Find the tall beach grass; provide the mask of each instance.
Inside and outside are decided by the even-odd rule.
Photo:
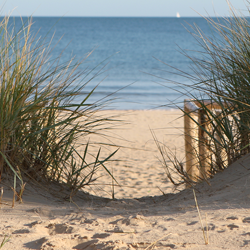
[[[79,67],[83,61],[72,60],[66,63],[61,60],[60,55],[54,59],[50,57],[51,48],[47,38],[39,38],[37,34],[31,34],[32,19],[31,19],[16,31],[15,26],[11,26],[10,18],[4,17],[0,24],[0,128],[0,178],[7,175],[14,176],[14,191],[18,178],[24,188],[23,177],[25,176],[37,181],[55,181],[67,185],[74,192],[95,181],[95,173],[99,168],[103,168],[110,174],[105,164],[109,161],[116,151],[106,156],[101,156],[101,149],[97,150],[96,155],[89,155],[90,144],[87,137],[92,134],[101,134],[103,129],[108,129],[113,118],[98,116],[98,111],[109,101],[105,99],[90,104],[89,98],[94,92],[95,88],[83,97],[81,103],[75,101],[77,97],[79,101],[79,94],[98,72],[98,67],[92,70],[81,71]],[[78,148],[85,148],[82,152]]]
[[[192,86],[179,83],[187,91],[186,95],[200,105],[200,109],[188,112],[180,106],[177,107],[183,111],[183,115],[190,117],[197,126],[200,132],[204,134],[203,141],[193,137],[197,142],[197,151],[201,145],[205,148],[205,153],[201,156],[198,151],[193,157],[199,158],[197,164],[193,167],[198,169],[199,172],[204,172],[204,175],[189,176],[185,167],[186,163],[179,160],[178,157],[171,152],[155,138],[157,145],[162,157],[164,167],[166,167],[169,179],[176,185],[187,184],[191,186],[205,178],[206,179],[227,168],[233,161],[250,152],[250,24],[249,19],[236,11],[229,2],[229,6],[232,16],[224,18],[205,18],[211,29],[212,33],[209,35],[205,35],[200,28],[195,25],[190,25],[188,29],[197,42],[199,57],[193,57],[189,56],[188,52],[182,51],[190,60],[193,74],[188,74],[177,70],[177,74],[193,82]],[[194,119],[192,112],[201,112],[204,119],[200,120]],[[209,166],[204,166],[204,161],[200,159],[204,157]]]

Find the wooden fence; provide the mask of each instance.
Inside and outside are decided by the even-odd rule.
[[[198,178],[207,179],[211,164],[213,158],[217,158],[215,161],[219,161],[224,157],[220,154],[223,152],[217,152],[215,156],[211,156],[211,150],[208,149],[209,141],[210,139],[208,135],[205,131],[209,131],[211,134],[213,133],[211,123],[209,119],[206,115],[204,109],[204,105],[213,112],[218,115],[221,113],[221,106],[208,100],[203,100],[202,102],[195,100],[184,100],[184,110],[185,114],[184,119],[185,150],[186,158],[186,169],[187,173],[192,180],[196,180]],[[219,136],[216,138],[217,142],[221,142]],[[218,151],[220,147],[218,145],[216,148]],[[215,138],[217,133],[214,133]]]

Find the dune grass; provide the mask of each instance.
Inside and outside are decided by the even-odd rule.
[[[203,144],[206,150],[206,155],[204,155],[209,163],[209,167],[205,174],[208,177],[212,177],[218,172],[224,170],[230,164],[242,156],[250,152],[250,45],[250,25],[249,20],[235,10],[230,4],[231,16],[226,18],[205,18],[211,29],[212,33],[207,37],[197,25],[190,25],[191,30],[190,32],[197,42],[199,57],[190,57],[187,52],[183,52],[190,60],[192,66],[193,74],[189,74],[177,70],[177,74],[193,82],[192,86],[179,83],[187,91],[186,95],[191,99],[199,103],[199,112],[203,113],[204,121],[193,120],[204,134],[206,139],[202,141],[197,141],[198,145]],[[156,139],[157,145],[162,157],[164,166],[167,170],[169,179],[176,185],[187,184],[191,186],[203,179],[199,176],[190,178],[185,168],[185,163],[179,161],[178,158]],[[182,110],[183,114],[192,118],[192,113],[186,111],[181,107],[177,107]],[[211,105],[206,104],[208,101],[220,108],[211,108]],[[205,169],[199,161],[197,166],[200,170]],[[180,178],[175,178],[177,174]]]
[[[98,111],[109,101],[104,99],[98,102],[90,103],[88,98],[94,93],[95,88],[83,97],[80,103],[75,101],[82,91],[95,75],[96,68],[91,70],[80,70],[81,61],[72,60],[66,63],[62,62],[60,56],[55,59],[50,57],[51,49],[47,38],[39,38],[31,33],[32,20],[31,19],[17,31],[10,24],[9,17],[4,17],[0,24],[0,143],[0,177],[8,175],[14,176],[14,195],[15,193],[17,179],[21,184],[21,190],[18,195],[20,200],[24,187],[23,176],[39,181],[53,181],[66,184],[74,192],[95,181],[95,174],[98,169],[103,168],[112,176],[104,164],[109,161],[116,151],[107,156],[102,156],[100,148],[94,156],[89,154],[90,143],[88,138],[92,134],[101,134],[103,130],[108,129],[113,118],[99,116]],[[84,149],[82,153],[80,147]]]
[[[9,238],[7,235],[5,235],[1,243],[0,244],[0,249],[4,247],[4,245],[10,240],[10,236]]]

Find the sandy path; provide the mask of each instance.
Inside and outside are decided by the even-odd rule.
[[[172,187],[166,179],[165,170],[158,159],[160,156],[150,130],[154,132],[159,141],[164,142],[171,150],[175,151],[180,159],[184,158],[183,120],[181,111],[175,110],[166,110],[140,111],[103,111],[102,115],[107,117],[112,116],[116,116],[123,121],[114,129],[108,133],[113,144],[122,146],[114,157],[117,161],[107,165],[110,171],[112,172],[120,186],[115,186],[115,198],[134,198],[138,197],[159,195],[170,192]],[[97,181],[99,187],[91,186],[92,190],[88,188],[89,192],[103,197],[107,197],[111,198],[112,189],[111,185],[112,181],[102,170],[98,175],[106,175]],[[91,142],[96,141],[102,143],[110,143],[106,138],[95,138],[91,137]],[[110,151],[115,150],[113,147]]]

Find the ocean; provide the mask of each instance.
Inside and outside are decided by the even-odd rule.
[[[50,54],[52,58],[58,57],[63,50],[61,60],[66,61],[74,57],[75,60],[84,60],[80,69],[90,73],[85,81],[95,76],[84,89],[82,95],[79,100],[96,85],[98,86],[90,101],[95,101],[106,97],[114,99],[106,108],[111,109],[131,109],[135,110],[152,109],[165,109],[176,108],[176,105],[182,106],[183,100],[187,97],[182,86],[174,82],[189,85],[193,83],[177,74],[175,68],[187,73],[191,73],[192,62],[184,55],[182,49],[192,56],[202,56],[198,51],[197,43],[188,30],[191,30],[189,25],[198,25],[207,35],[211,31],[206,21],[202,18],[112,18],[107,17],[103,18],[67,17],[33,17],[33,21],[32,30],[33,34],[38,33],[37,37],[45,37],[49,40],[54,36],[50,46],[55,47]],[[16,18],[16,24],[20,23],[20,19]],[[92,50],[91,56],[86,57]]]

